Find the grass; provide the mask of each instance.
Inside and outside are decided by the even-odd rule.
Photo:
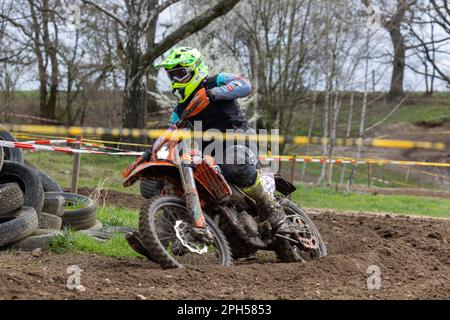
[[[383,195],[361,194],[330,190],[325,188],[309,186],[302,184],[298,184],[298,191],[294,193],[293,200],[305,207],[318,208],[324,208],[342,210],[362,211],[373,212],[381,212],[413,215],[450,218],[450,199],[442,199],[427,197],[422,197],[403,195]]]
[[[105,241],[100,241],[91,236],[68,229],[64,231],[62,235],[54,237],[48,245],[47,250],[54,253],[60,254],[72,252],[85,252],[107,256],[116,257],[136,257],[140,256],[130,246],[122,234],[116,234],[112,236],[112,238]]]
[[[392,187],[427,188],[432,188],[436,186],[433,184],[427,183],[413,176],[408,177],[408,181],[405,181],[405,174],[398,171],[391,170],[385,164],[384,166],[374,165],[373,168],[373,176],[372,185],[375,187],[387,187],[394,188]],[[305,171],[306,177],[306,181],[317,181],[320,174],[322,165],[318,163],[308,163]],[[357,185],[368,185],[367,169],[368,170],[367,166],[358,166],[352,182]],[[340,180],[342,165],[338,165],[334,167],[332,181],[333,184],[340,183]],[[296,179],[299,179],[303,168],[303,163],[296,163]],[[347,181],[351,172],[351,168],[350,164],[345,166],[344,182],[348,182]],[[289,175],[290,171],[286,169],[285,174]],[[286,164],[285,166],[290,166],[290,164]]]
[[[433,97],[429,98],[423,97],[419,100],[412,99],[406,102],[395,111],[382,125],[387,125],[400,123],[437,125],[450,121],[450,95],[447,94],[437,98],[444,100],[448,100],[448,104],[437,101],[433,101]],[[393,104],[384,105],[382,99],[368,106],[366,118],[366,127],[368,127],[384,118],[394,106]],[[307,135],[312,111],[311,106],[303,105],[303,110],[294,116],[297,129],[295,130],[295,134],[300,135]],[[349,101],[345,100],[341,108],[338,119],[338,137],[344,137],[345,135],[349,111]],[[353,137],[357,136],[359,131],[359,125],[362,101],[361,97],[355,98],[354,113],[352,118],[351,135]],[[313,136],[322,136],[322,130],[323,106],[318,102],[315,117],[315,125],[313,129]]]
[[[97,219],[101,221],[103,225],[114,226],[121,226],[125,227],[138,228],[138,219],[139,213],[136,211],[123,208],[109,207],[98,209],[97,214]]]
[[[66,210],[76,210],[84,208],[86,205],[87,204],[83,201],[79,200],[75,202],[66,202],[65,209]]]
[[[105,241],[100,241],[91,236],[69,229],[65,229],[62,235],[54,237],[49,244],[47,249],[51,252],[59,254],[71,252],[85,252],[107,256],[116,257],[135,257],[139,256],[128,244],[123,234],[118,233],[113,235],[112,238]],[[121,226],[137,228],[138,224],[138,211],[112,207],[106,207],[98,210],[97,215],[97,219],[101,221],[104,226]]]
[[[402,106],[387,120],[386,120],[385,124],[392,124],[402,122],[415,124],[424,123],[432,125],[445,123],[446,121],[450,121],[450,100],[448,105],[429,104],[407,105]]]
[[[124,180],[122,176],[122,172],[134,159],[134,157],[128,157],[101,155],[81,155],[81,167],[78,184],[80,188],[86,187],[93,188],[102,184],[108,189],[131,193],[138,193],[139,188],[138,184],[129,188],[124,188],[122,184]],[[41,170],[48,174],[65,189],[69,188],[71,184],[73,156],[62,153],[41,151],[39,152],[25,152],[25,158]]]

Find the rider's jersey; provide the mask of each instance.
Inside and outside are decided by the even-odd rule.
[[[212,77],[208,77],[205,81],[204,86],[207,90],[211,90],[215,98],[201,113],[189,119],[192,124],[196,121],[201,121],[203,131],[214,128],[224,132],[228,129],[248,129],[249,125],[242,112],[239,104],[236,99],[248,96],[251,90],[251,85],[247,78],[225,73],[220,73]],[[189,100],[184,103],[178,104],[175,108],[170,119],[170,123],[174,124],[178,121],[183,110],[189,104]]]

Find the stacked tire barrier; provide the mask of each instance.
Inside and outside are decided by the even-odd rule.
[[[96,205],[91,198],[80,195],[63,192],[62,188],[49,176],[24,159],[24,155],[22,149],[0,147],[0,248],[7,249],[32,250],[39,248],[44,249],[51,239],[60,234],[62,228],[70,228],[76,230],[88,229],[100,225],[96,218]],[[14,137],[7,131],[0,128],[0,140],[15,141]]]

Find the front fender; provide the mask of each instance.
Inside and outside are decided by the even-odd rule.
[[[157,180],[163,178],[170,178],[175,180],[175,181],[180,179],[180,174],[178,169],[175,164],[170,162],[160,161],[152,161],[148,162],[145,162],[134,169],[127,175],[126,179],[123,184],[125,188],[130,186],[134,184],[138,180],[139,180],[143,177],[155,178]]]

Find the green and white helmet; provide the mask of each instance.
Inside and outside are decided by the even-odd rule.
[[[177,98],[179,103],[185,102],[199,86],[208,75],[208,68],[205,63],[200,52],[196,49],[188,47],[174,48],[165,59],[159,64],[154,67],[158,69],[162,67],[165,69],[172,83],[172,91]]]

